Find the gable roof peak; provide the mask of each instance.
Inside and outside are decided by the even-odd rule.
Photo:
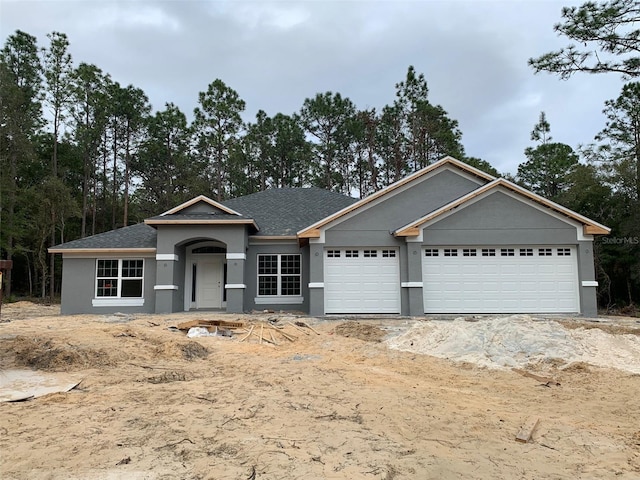
[[[490,182],[495,181],[495,177],[472,166],[458,160],[450,156],[446,156],[441,159],[367,196],[335,213],[297,232],[298,238],[316,238],[320,236],[320,228],[329,223],[379,198],[389,194],[406,185],[417,180],[433,171],[450,165],[459,170],[471,174],[484,180]]]
[[[595,234],[604,235],[608,234],[611,229],[605,226],[556,203],[524,188],[504,178],[497,178],[492,181],[447,204],[436,210],[415,220],[409,224],[394,230],[393,235],[402,237],[419,235],[419,231],[425,223],[436,219],[456,208],[467,205],[475,198],[493,191],[501,187],[516,194],[521,197],[529,200],[558,213],[583,225],[584,233],[591,235]]]
[[[226,213],[233,215],[241,216],[241,214],[220,203],[215,201],[204,195],[200,195],[179,205],[159,215],[164,216],[174,214],[179,212],[199,202],[203,202]]]
[[[481,178],[491,181],[495,180],[497,178],[492,175],[455,158],[447,155],[441,159],[426,167],[416,172],[416,174],[424,170],[431,171],[436,169],[447,164],[452,165],[458,168]]]

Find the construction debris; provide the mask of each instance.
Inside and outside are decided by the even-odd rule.
[[[306,335],[311,335],[310,331],[320,336],[322,334],[307,323],[299,321],[282,324],[274,323],[270,318],[268,321],[252,322],[213,320],[198,319],[181,323],[176,326],[169,327],[170,330],[185,332],[190,337],[228,336],[243,335],[237,340],[242,342],[254,340],[257,344],[266,344],[276,346],[284,341],[293,342],[298,338],[293,331]]]
[[[226,329],[233,329],[244,328],[245,324],[244,322],[238,321],[234,322],[221,320],[213,320],[198,319],[178,324],[176,328],[181,331],[187,331],[191,328],[196,327],[201,327],[205,328],[210,332],[217,330],[213,327],[218,327]]]
[[[295,341],[298,338],[285,330],[286,326],[276,326],[267,322],[260,322],[259,327],[259,332],[257,331],[255,323],[248,329],[241,330],[241,332],[246,333],[239,341],[242,342],[249,340],[254,336],[259,344],[265,343],[276,346],[279,345],[279,337],[291,342]],[[295,325],[291,324],[296,328]]]
[[[522,443],[528,443],[532,436],[533,432],[537,426],[539,422],[539,417],[530,417],[521,428],[519,432],[517,433],[515,441]]]

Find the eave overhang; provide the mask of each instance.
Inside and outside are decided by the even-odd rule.
[[[161,218],[145,219],[144,223],[151,226],[162,225],[230,225],[235,224],[252,226],[256,231],[260,231],[254,220],[250,219],[174,219],[170,218]]]
[[[48,252],[54,254],[58,253],[65,254],[80,254],[84,255],[89,254],[110,254],[127,255],[156,254],[156,248],[55,248],[53,247],[48,249]]]

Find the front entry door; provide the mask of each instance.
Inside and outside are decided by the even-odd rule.
[[[206,258],[197,259],[196,298],[197,308],[222,308],[223,269],[221,256],[209,256]]]

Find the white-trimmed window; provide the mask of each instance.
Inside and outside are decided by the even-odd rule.
[[[340,250],[328,250],[327,253],[327,257],[330,258],[338,258],[342,255],[341,254]]]
[[[501,256],[513,256],[515,255],[514,250],[513,248],[503,248],[500,250]]]
[[[483,248],[482,251],[482,255],[483,257],[492,256],[496,256],[496,250],[493,248]]]
[[[571,255],[571,251],[570,248],[558,248],[557,251],[557,255],[560,256],[569,256]]]
[[[359,257],[359,251],[357,250],[346,250],[345,253],[345,257],[350,258],[355,258]]]
[[[444,255],[445,257],[449,257],[458,256],[458,250],[456,249],[444,249]]]
[[[301,255],[297,254],[258,254],[258,297],[272,296],[301,296]]]
[[[533,249],[531,248],[522,248],[520,249],[519,250],[519,255],[522,256],[533,256]]]
[[[476,249],[463,249],[463,256],[467,257],[474,256],[474,257],[478,255],[477,254]]]
[[[539,256],[552,256],[552,249],[550,248],[539,248],[538,251]]]
[[[378,253],[377,250],[364,250],[363,255],[366,258],[376,258]]]
[[[437,249],[425,249],[425,257],[439,256],[439,250]]]
[[[395,258],[396,256],[396,251],[394,250],[382,250],[382,257],[385,258]]]
[[[143,283],[144,259],[98,259],[96,271],[96,298],[143,298]]]

